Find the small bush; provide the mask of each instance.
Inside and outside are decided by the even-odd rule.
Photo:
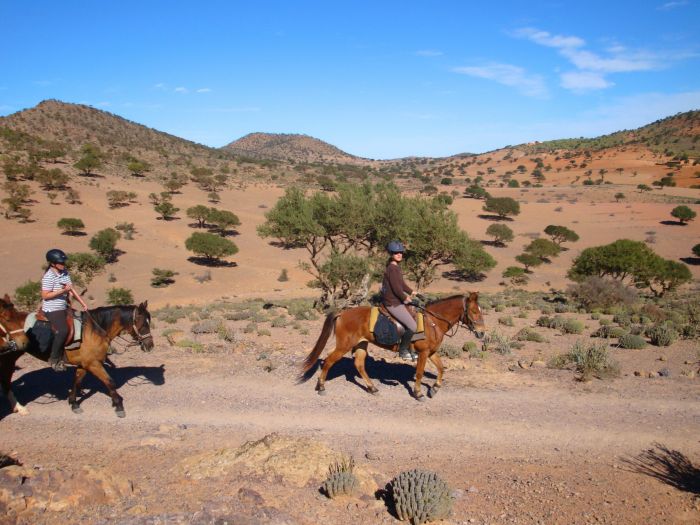
[[[133,296],[131,290],[124,288],[115,287],[108,290],[107,297],[107,303],[111,305],[129,305],[134,303]]]
[[[210,319],[206,319],[192,325],[190,331],[194,334],[206,334],[217,333],[221,325],[220,321]]]
[[[482,344],[482,350],[485,352],[492,350],[502,355],[507,355],[511,353],[512,349],[511,344],[512,340],[507,335],[503,334],[497,330],[493,330],[493,331],[485,335]]]
[[[459,346],[443,343],[438,350],[438,354],[440,357],[457,358],[461,357],[462,350]]]
[[[193,352],[200,353],[204,351],[204,345],[200,343],[188,339],[184,339],[177,342],[176,345],[178,347],[191,349]]]
[[[352,457],[348,458],[342,458],[329,466],[329,470],[328,475],[321,488],[325,495],[332,499],[339,495],[348,495],[353,493],[359,484],[357,479],[353,473],[354,465],[354,461]]]
[[[277,280],[280,282],[285,282],[289,280],[288,273],[287,269],[283,269],[280,274]]]
[[[597,320],[601,319],[601,315],[599,312],[596,312],[592,313],[591,316],[590,316],[592,320]]]
[[[656,346],[662,347],[669,346],[678,338],[678,333],[673,328],[666,324],[657,324],[649,329],[646,334],[650,339],[651,343]]]
[[[627,333],[627,332],[624,328],[610,325],[603,325],[590,335],[591,337],[606,338],[617,338],[621,337]]]
[[[217,334],[220,339],[226,342],[233,343],[237,341],[237,338],[235,332],[232,328],[227,327],[225,324],[221,323],[217,331]]]
[[[41,282],[28,280],[22,285],[15,289],[14,297],[14,301],[19,309],[26,311],[33,311],[38,305],[41,300]]]
[[[314,310],[313,300],[303,299],[294,299],[296,300],[291,300],[287,306],[287,310],[290,316],[297,320],[314,320],[318,319],[318,313]]]
[[[505,305],[503,304],[496,304],[494,308],[495,312],[499,313],[504,311],[505,309]]]
[[[466,352],[470,354],[478,349],[477,348],[477,344],[473,341],[469,341],[465,342],[462,348],[463,352]]]
[[[615,280],[605,279],[598,277],[588,277],[582,282],[570,286],[568,290],[569,295],[583,307],[589,311],[595,308],[609,308],[616,305],[632,305],[639,299],[636,292],[619,281]]]
[[[583,322],[579,320],[573,319],[567,319],[561,329],[562,332],[568,334],[581,334],[585,327]]]
[[[259,336],[270,336],[272,335],[270,330],[265,328],[260,328],[262,329],[258,329],[257,334]]]
[[[287,326],[289,322],[288,319],[283,316],[279,316],[271,320],[271,326],[277,328],[283,328]]]
[[[569,352],[565,354],[561,354],[550,359],[549,366],[556,368],[565,368],[572,364],[578,375],[578,379],[582,381],[587,381],[594,377],[601,379],[615,377],[619,376],[619,365],[608,357],[607,344],[587,344],[583,340],[579,340],[573,346]]]
[[[545,337],[532,329],[526,327],[521,330],[515,335],[515,339],[519,341],[526,341],[542,343],[549,341]]]
[[[646,348],[647,344],[644,338],[639,335],[625,334],[619,339],[619,347],[627,349],[641,349]]]
[[[515,325],[511,316],[504,316],[498,318],[498,323],[502,325],[511,327]]]
[[[257,324],[253,322],[249,323],[244,327],[243,332],[246,333],[246,334],[255,332],[257,329]]]

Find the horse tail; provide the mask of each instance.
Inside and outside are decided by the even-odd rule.
[[[336,312],[331,312],[326,317],[321,333],[312,350],[302,363],[302,368],[300,376],[300,380],[309,379],[306,376],[310,370],[314,368],[319,358],[327,343],[330,336],[334,331],[336,321],[340,314]]]

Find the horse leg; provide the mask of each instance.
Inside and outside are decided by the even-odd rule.
[[[422,380],[427,360],[427,351],[422,351],[419,353],[416,370],[414,389],[413,393],[416,400],[421,401],[425,401],[424,395],[422,391]]]
[[[105,385],[109,392],[109,394],[112,399],[112,405],[115,409],[116,415],[121,418],[125,416],[125,411],[123,405],[123,398],[118,393],[115,385],[112,379],[105,370],[102,363],[97,361],[93,361],[87,365],[87,369]]]
[[[28,415],[29,413],[28,409],[23,405],[17,401],[11,388],[11,382],[15,367],[16,359],[3,359],[0,365],[0,384],[4,393],[8,400],[10,407],[12,413],[17,413],[21,415]]]
[[[432,398],[438,393],[438,391],[442,386],[442,382],[444,367],[440,358],[437,352],[433,352],[429,357],[431,361],[436,367],[438,372],[436,381],[428,391],[428,396]]]
[[[355,359],[354,361],[356,369],[364,380],[367,386],[367,391],[372,394],[378,394],[378,389],[374,385],[365,370],[365,361],[367,353],[368,342],[364,341],[355,346]]]
[[[318,391],[319,395],[325,395],[325,382],[328,371],[341,357],[349,351],[350,347],[344,345],[342,346],[338,346],[326,357],[317,382],[316,391]]]
[[[77,396],[80,391],[81,383],[87,371],[81,367],[76,369],[74,377],[73,387],[69,394],[68,402],[71,407],[72,411],[77,414],[82,413],[82,409],[77,402]]]

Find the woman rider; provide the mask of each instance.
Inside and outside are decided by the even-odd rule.
[[[399,350],[399,356],[405,360],[415,360],[418,355],[410,351],[410,344],[417,327],[416,322],[408,311],[405,305],[412,301],[413,290],[405,283],[399,263],[403,260],[405,249],[402,243],[398,241],[390,241],[386,248],[390,255],[384,274],[381,291],[382,302],[393,317],[405,327],[405,331],[400,341]]]
[[[86,312],[88,307],[78,293],[73,289],[71,279],[66,268],[67,256],[61,249],[51,249],[46,254],[46,260],[50,264],[42,279],[41,284],[42,310],[51,324],[54,335],[49,359],[49,363],[54,371],[65,371],[65,365],[63,360],[64,346],[69,331],[67,320],[69,295],[74,296]]]

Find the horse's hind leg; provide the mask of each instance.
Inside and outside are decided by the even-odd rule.
[[[123,405],[123,398],[118,393],[115,385],[112,379],[105,370],[101,362],[94,361],[87,366],[88,370],[103,383],[108,390],[109,394],[112,399],[112,404],[118,417],[125,417],[125,411]]]
[[[81,383],[86,374],[86,370],[82,368],[77,368],[75,372],[74,379],[73,387],[69,394],[68,401],[71,408],[74,413],[82,413],[82,409],[79,405],[77,401],[77,396],[80,391]]]
[[[317,383],[316,390],[321,395],[325,395],[325,382],[329,369],[345,354],[350,350],[350,345],[338,345],[325,359]]]
[[[434,397],[442,386],[442,382],[444,367],[440,358],[437,352],[433,352],[429,357],[432,363],[436,366],[437,370],[437,378],[435,382],[432,387],[427,391],[430,398]]]
[[[378,393],[378,389],[376,388],[367,374],[365,368],[365,361],[367,353],[368,342],[364,341],[355,346],[355,359],[354,361],[356,369],[364,380],[367,386],[367,391],[372,394]]]
[[[416,367],[416,371],[414,389],[413,393],[415,398],[420,401],[425,401],[424,395],[422,391],[422,380],[427,360],[427,351],[420,351]]]

